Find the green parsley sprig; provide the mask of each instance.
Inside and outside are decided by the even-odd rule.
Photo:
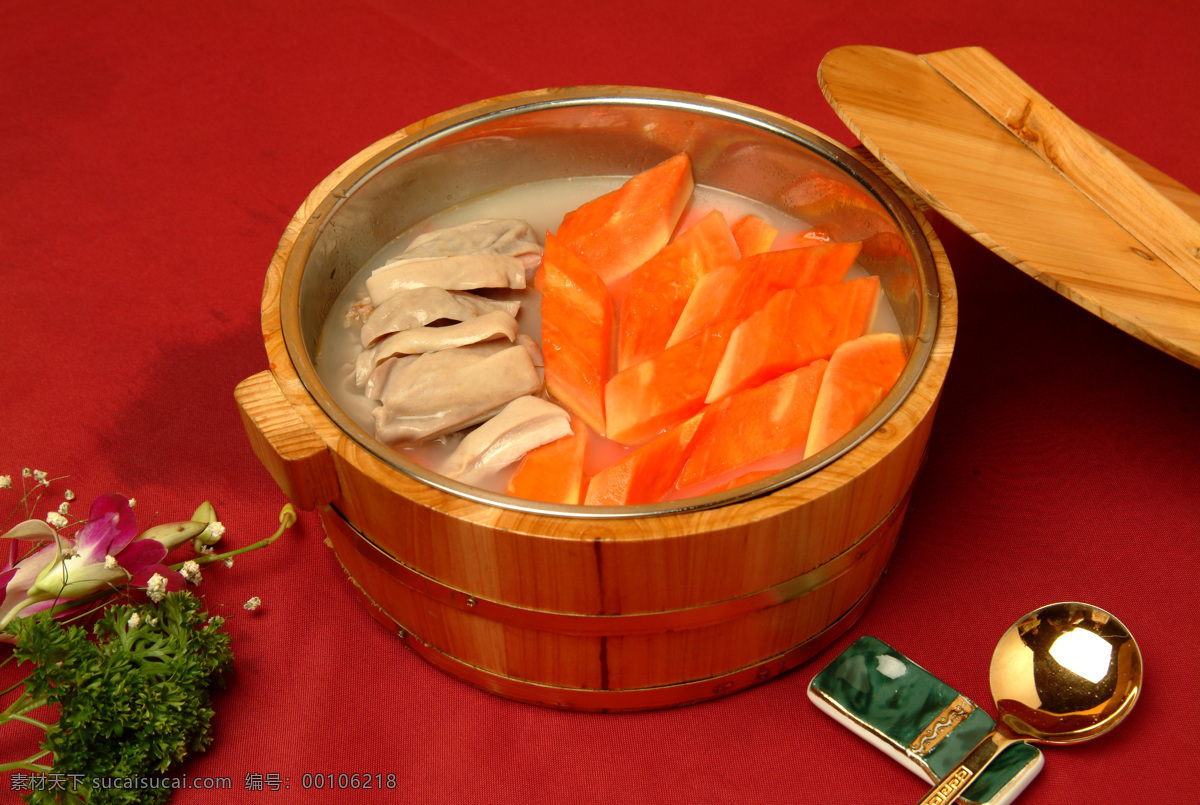
[[[68,783],[62,789],[30,788],[24,800],[31,805],[74,802],[102,805],[161,803],[170,798],[171,786],[148,783],[193,752],[203,751],[211,742],[212,690],[223,686],[223,674],[234,660],[221,617],[210,617],[190,591],[167,593],[159,603],[109,606],[90,633],[79,626],[62,624],[45,612],[15,620],[10,627],[16,638],[14,655],[19,663],[32,665],[21,696],[0,716],[0,720],[24,720],[45,728],[41,754],[26,761],[0,765],[0,770],[26,769],[54,774]],[[47,704],[60,710],[56,724],[40,724],[24,714]],[[55,757],[52,767],[33,762],[48,753]]]

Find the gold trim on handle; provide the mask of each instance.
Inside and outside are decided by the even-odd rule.
[[[975,705],[960,694],[957,698],[932,720],[928,726],[909,744],[908,751],[920,757],[928,756],[938,744],[945,738],[975,710]]]

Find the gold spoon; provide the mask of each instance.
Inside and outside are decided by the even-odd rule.
[[[1000,638],[990,665],[990,685],[997,709],[997,724],[918,805],[950,805],[1002,750],[1016,742],[1067,744],[1092,739],[1116,726],[1132,709],[1141,690],[1142,664],[1140,651],[1131,633],[1113,616],[1100,608],[1077,602],[1063,602],[1040,608],[1020,619]]]

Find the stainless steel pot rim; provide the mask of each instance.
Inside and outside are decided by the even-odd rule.
[[[524,513],[583,519],[619,519],[682,514],[746,501],[773,492],[822,470],[862,443],[901,406],[918,381],[928,361],[937,332],[939,293],[936,265],[926,237],[912,212],[892,188],[866,164],[831,140],[785,117],[731,100],[671,90],[638,87],[584,86],[518,94],[450,111],[432,124],[394,142],[363,170],[351,172],[314,206],[287,258],[280,295],[280,321],[288,354],[304,387],[322,411],[355,442],[389,467],[430,486],[470,501]],[[613,105],[659,107],[732,121],[766,132],[814,153],[833,164],[871,193],[894,218],[914,257],[924,299],[909,361],[894,387],[862,424],[817,455],[765,478],[732,490],[663,503],[604,507],[542,503],[494,493],[447,478],[409,460],[362,428],[339,407],[321,381],[302,338],[299,317],[300,282],[313,242],[338,208],[373,177],[422,147],[490,121],[566,107]]]

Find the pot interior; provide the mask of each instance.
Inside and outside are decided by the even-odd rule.
[[[938,286],[933,257],[915,217],[888,185],[852,154],[821,135],[788,119],[734,102],[671,91],[605,87],[531,92],[465,107],[414,126],[361,155],[337,185],[305,206],[315,211],[305,220],[285,265],[280,316],[289,355],[303,383],[326,415],[354,440],[393,468],[453,494],[505,508],[569,517],[634,517],[722,505],[771,491],[820,469],[867,437],[903,401],[925,366],[936,330]],[[544,504],[491,493],[453,481],[412,462],[374,438],[337,405],[313,368],[322,328],[341,292],[365,263],[401,233],[445,209],[519,184],[564,177],[631,176],[681,151],[689,152],[696,184],[743,195],[827,229],[834,240],[864,240],[859,266],[878,276],[910,355],[908,365],[889,395],[859,427],[821,453],[775,476],[722,493],[654,505],[595,507]]]

